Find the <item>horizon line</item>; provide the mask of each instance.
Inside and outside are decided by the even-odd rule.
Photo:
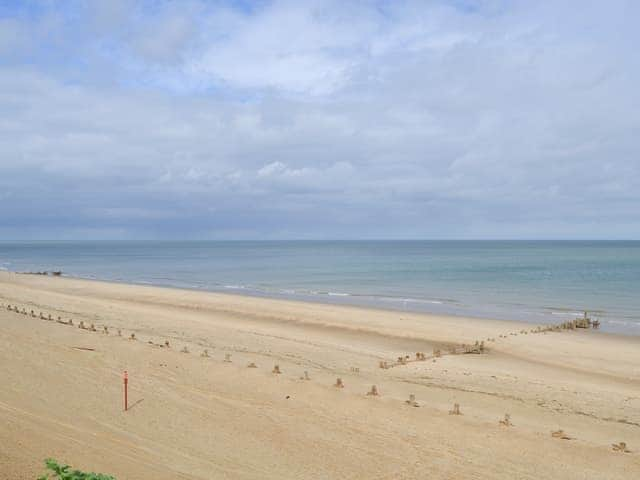
[[[640,242],[640,238],[284,238],[262,239],[245,238],[219,239],[172,239],[142,238],[96,239],[87,238],[83,239],[0,239],[0,243],[33,242],[260,242],[264,243],[269,242],[364,242],[368,241],[375,242],[490,242],[508,241],[517,242]]]

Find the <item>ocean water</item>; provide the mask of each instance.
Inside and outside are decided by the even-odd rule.
[[[380,307],[389,309],[517,320],[535,323],[556,323],[573,318],[585,309],[601,320],[603,331],[640,335],[640,241],[288,241],[172,242],[150,241],[88,241],[83,242],[0,242],[0,269],[15,271],[61,270],[68,276],[92,279],[236,293],[261,296]]]

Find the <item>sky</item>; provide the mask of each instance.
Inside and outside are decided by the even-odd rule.
[[[0,239],[545,239],[640,239],[640,14],[640,1],[585,1],[448,0],[396,1],[268,1],[0,0]]]

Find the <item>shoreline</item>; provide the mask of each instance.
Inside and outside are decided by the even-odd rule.
[[[285,296],[280,297],[258,294],[212,290],[158,284],[129,282],[65,275],[41,275],[36,273],[4,271],[0,273],[0,279],[6,273],[22,277],[49,278],[55,281],[65,280],[90,283],[112,285],[124,287],[134,287],[165,290],[210,295],[237,302],[246,299],[261,300],[271,304],[277,308],[291,302],[298,304],[302,308],[311,306],[316,307],[336,307],[340,309],[351,310],[361,313],[368,312],[373,313],[377,312],[391,314],[395,314],[420,318],[421,317],[428,321],[434,318],[447,319],[456,322],[476,322],[500,323],[513,329],[522,329],[528,326],[549,326],[550,324],[542,322],[538,323],[515,319],[494,318],[470,315],[461,315],[446,313],[438,313],[410,310],[404,310],[352,303],[325,302],[312,299],[311,300]],[[593,329],[590,333],[594,334],[625,338],[629,337],[636,338],[640,343],[640,334],[613,332]]]
[[[493,327],[497,325],[507,329],[522,329],[523,325],[534,325],[518,321],[453,315],[441,315],[421,312],[403,311],[349,304],[339,304],[328,302],[316,302],[304,300],[232,293],[182,287],[121,282],[115,281],[74,277],[68,276],[52,277],[26,274],[14,272],[0,272],[0,282],[6,274],[19,279],[32,279],[62,283],[61,289],[67,287],[76,288],[85,284],[90,284],[100,287],[109,286],[124,290],[135,288],[152,293],[156,290],[195,297],[202,296],[212,299],[215,305],[253,303],[253,307],[269,307],[270,312],[276,312],[293,307],[298,311],[303,311],[307,309],[336,311],[340,314],[344,312],[349,312],[361,315],[398,315],[398,319],[406,318],[431,321],[436,319],[458,323],[471,322]],[[66,286],[63,282],[69,282]]]
[[[0,273],[8,273],[17,275],[75,280],[110,284],[160,288],[196,292],[270,300],[328,305],[385,311],[395,313],[458,318],[481,321],[501,321],[524,325],[555,325],[563,322],[554,320],[554,316],[572,320],[581,315],[572,308],[564,307],[539,307],[550,312],[547,314],[539,312],[533,314],[544,316],[536,322],[536,318],[511,316],[506,312],[496,316],[487,311],[483,313],[474,313],[472,305],[464,305],[470,312],[459,313],[445,308],[458,302],[444,300],[440,302],[418,299],[407,298],[406,302],[410,304],[416,304],[430,305],[431,308],[400,308],[385,304],[386,300],[390,299],[400,302],[404,297],[379,296],[344,294],[317,294],[270,292],[262,291],[250,288],[226,289],[228,287],[212,288],[156,283],[149,281],[130,281],[95,278],[79,275],[66,274],[62,272],[19,272],[3,269]],[[620,321],[605,320],[605,328],[598,331],[605,334],[640,337],[640,324],[634,329],[611,327],[621,323]],[[434,303],[442,303],[443,308],[439,311],[434,307]],[[602,311],[592,310],[587,313],[601,315]],[[622,322],[628,328],[629,322]],[[357,299],[370,299],[361,302]]]

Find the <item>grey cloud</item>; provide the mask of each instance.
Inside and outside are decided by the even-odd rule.
[[[632,46],[639,40],[632,20],[639,7],[629,2],[613,2],[607,7],[569,3],[498,2],[492,9],[480,1],[465,9],[440,2],[394,2],[381,11],[364,3],[326,3],[269,2],[249,14],[230,7],[193,2],[178,13],[162,3],[156,12],[143,12],[139,3],[123,2],[119,8],[96,13],[95,39],[68,25],[51,27],[70,56],[69,63],[84,63],[92,74],[68,76],[68,65],[30,64],[7,57],[0,70],[0,236],[69,237],[75,236],[229,238],[326,237],[448,237],[611,238],[640,237],[640,162],[636,137],[640,127],[639,64]],[[19,20],[8,19],[17,30],[45,28]],[[82,36],[87,41],[80,47],[68,45]],[[6,29],[0,41],[8,44]]]

